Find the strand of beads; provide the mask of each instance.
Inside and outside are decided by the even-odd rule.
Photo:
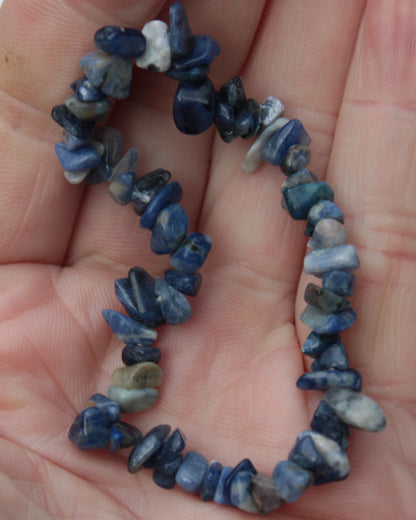
[[[69,182],[95,184],[108,180],[110,196],[120,205],[131,203],[143,226],[151,231],[151,249],[156,254],[169,254],[171,269],[166,270],[163,278],[156,279],[139,267],[132,268],[126,277],[115,281],[115,293],[128,315],[105,309],[102,314],[112,330],[125,345],[122,352],[123,367],[115,370],[108,395],[94,394],[70,427],[69,438],[80,449],[110,448],[111,453],[132,446],[127,469],[134,474],[144,467],[153,469],[153,479],[161,488],[170,489],[177,485],[187,493],[200,495],[202,500],[235,506],[248,512],[268,514],[286,502],[295,502],[311,484],[317,485],[347,478],[350,463],[345,452],[348,446],[349,426],[371,431],[381,431],[387,423],[384,414],[375,402],[361,393],[361,374],[350,367],[339,333],[353,324],[356,316],[347,299],[354,291],[355,275],[351,272],[360,266],[354,246],[348,244],[341,210],[333,203],[333,190],[306,168],[310,158],[310,138],[300,121],[283,118],[284,105],[272,95],[261,104],[246,98],[240,77],[232,78],[216,92],[208,76],[210,62],[221,52],[217,42],[207,35],[192,35],[183,5],[176,1],[170,8],[170,26],[159,20],[150,21],[140,30],[109,26],[101,29],[95,35],[96,49],[80,59],[85,76],[71,84],[74,94],[52,110],[52,117],[65,129],[64,141],[56,145],[56,152]],[[164,324],[180,324],[191,317],[192,309],[187,297],[196,296],[203,278],[198,272],[212,247],[210,237],[198,232],[188,233],[189,219],[181,203],[182,189],[178,182],[170,182],[171,173],[161,168],[137,178],[138,150],[133,146],[122,156],[122,137],[118,129],[94,126],[107,116],[112,106],[111,99],[124,99],[130,92],[133,58],[140,67],[162,72],[179,81],[173,105],[174,120],[179,130],[189,134],[200,134],[214,123],[224,142],[257,136],[241,166],[245,172],[255,171],[264,160],[279,166],[287,177],[282,186],[282,205],[294,219],[306,220],[311,251],[305,256],[305,272],[322,279],[322,285],[308,284],[305,293],[306,308],[301,318],[312,330],[302,348],[304,354],[313,358],[312,372],[304,374],[296,381],[299,388],[326,391],[311,421],[311,430],[300,433],[287,459],[276,465],[272,477],[259,473],[248,458],[233,467],[224,466],[215,460],[209,463],[198,451],[188,451],[184,456],[185,440],[182,432],[167,425],[158,425],[144,435],[135,427],[121,420],[121,413],[136,413],[155,405],[163,376],[159,363],[162,351],[153,345],[157,337],[156,328]]]

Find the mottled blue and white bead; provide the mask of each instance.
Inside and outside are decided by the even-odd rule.
[[[350,244],[343,244],[325,249],[319,249],[310,251],[305,257],[304,262],[304,269],[305,273],[320,276],[324,273],[329,271],[338,270],[352,271],[358,269],[360,266],[360,262],[355,247]]]
[[[337,415],[343,422],[349,426],[372,432],[378,432],[383,430],[386,426],[386,417],[383,411],[377,403],[366,395],[352,391],[348,389],[330,389],[323,395],[323,399],[329,403]]]

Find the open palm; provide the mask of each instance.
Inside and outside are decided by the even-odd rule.
[[[114,278],[124,277],[131,266],[142,266],[155,276],[161,274],[169,262],[150,253],[148,231],[139,228],[134,211],[115,205],[104,186],[70,186],[64,179],[52,145],[61,139],[59,128],[50,120],[50,108],[68,97],[68,84],[81,75],[78,59],[91,49],[94,30],[108,23],[139,27],[152,18],[167,19],[167,4],[152,0],[6,0],[0,11],[0,261],[0,517],[6,519],[146,519],[244,518],[241,511],[202,502],[177,490],[168,492],[155,486],[148,471],[133,476],[126,471],[126,453],[79,452],[67,439],[68,426],[92,393],[107,391],[113,369],[120,365],[121,346],[101,317],[103,307],[121,310],[113,291]],[[289,116],[300,118],[313,138],[311,169],[335,189],[337,204],[343,209],[351,243],[356,244],[362,262],[354,304],[360,319],[343,337],[349,350],[352,366],[363,372],[364,392],[377,400],[387,413],[389,427],[380,435],[354,431],[348,453],[352,468],[349,480],[311,489],[295,504],[282,506],[274,518],[313,520],[411,520],[416,513],[416,460],[415,377],[416,365],[414,304],[416,293],[416,183],[414,149],[416,141],[416,4],[411,0],[331,1],[215,0],[208,2],[185,2],[193,31],[212,35],[224,49],[210,76],[217,88],[234,75],[242,74],[247,95],[260,101],[272,93],[285,102]],[[136,144],[140,151],[139,175],[159,166],[168,169],[184,188],[183,204],[191,217],[192,229],[209,233],[215,245],[202,272],[205,280],[199,296],[193,302],[194,316],[185,326],[161,328],[157,345],[161,350],[165,381],[156,407],[128,419],[145,432],[161,422],[183,429],[190,447],[229,466],[248,456],[259,470],[270,473],[277,462],[285,459],[299,431],[307,428],[320,394],[299,392],[294,383],[305,367],[299,346],[309,331],[298,322],[305,279],[301,275],[305,244],[302,223],[294,223],[280,207],[281,172],[267,164],[254,174],[243,174],[239,166],[249,145],[243,140],[226,146],[212,131],[197,137],[182,136],[174,127],[171,111],[175,82],[161,75],[137,70],[130,100],[119,102],[107,124],[121,129],[127,148]]]

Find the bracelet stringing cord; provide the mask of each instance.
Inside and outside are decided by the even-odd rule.
[[[307,487],[345,479],[349,473],[348,449],[349,427],[375,432],[384,430],[386,423],[385,414],[373,400],[361,393],[362,379],[358,371],[351,368],[339,334],[355,322],[356,316],[348,299],[354,292],[355,276],[352,272],[360,266],[355,247],[347,243],[347,233],[343,223],[343,213],[335,203],[333,190],[306,168],[310,159],[310,138],[300,121],[283,118],[284,105],[272,95],[261,103],[247,98],[240,78],[235,76],[216,91],[208,76],[210,64],[220,52],[219,44],[209,36],[192,34],[183,5],[176,1],[170,7],[170,26],[159,20],[149,21],[141,30],[108,26],[97,31],[94,39],[97,49],[81,57],[80,64],[85,76],[71,84],[73,94],[52,110],[52,118],[64,128],[64,139],[55,148],[66,178],[72,185],[84,182],[91,185],[109,181],[109,194],[120,205],[131,203],[143,227],[151,230],[151,249],[156,255],[169,254],[171,268],[156,280],[142,268],[132,267],[127,277],[115,280],[115,293],[128,315],[106,309],[102,314],[112,330],[125,345],[122,352],[123,367],[115,370],[108,395],[94,394],[70,427],[69,439],[82,450],[108,448],[113,452],[133,446],[128,463],[128,471],[135,474],[143,467],[153,469],[153,479],[161,488],[170,489],[177,485],[186,492],[199,495],[204,500],[234,506],[248,512],[268,514],[286,502],[296,502]],[[96,122],[106,117],[112,107],[111,100],[129,97],[133,60],[142,68],[164,73],[179,82],[173,104],[174,121],[180,132],[198,135],[214,124],[223,140],[228,143],[239,137],[256,137],[242,164],[244,172],[253,172],[265,161],[279,167],[286,176],[282,186],[282,205],[295,220],[307,220],[305,232],[311,251],[305,256],[304,271],[321,279],[322,285],[308,284],[305,291],[306,308],[300,318],[312,330],[302,347],[303,354],[312,358],[311,372],[303,374],[296,383],[299,389],[325,391],[312,419],[311,429],[300,433],[287,459],[277,464],[271,477],[258,472],[248,458],[233,467],[223,466],[215,460],[210,463],[197,451],[184,452],[185,440],[181,431],[164,424],[156,426],[144,435],[135,427],[121,420],[121,415],[146,410],[156,403],[164,375],[159,365],[162,351],[153,345],[157,337],[156,328],[166,323],[174,325],[182,323],[192,317],[192,308],[187,298],[198,293],[203,278],[198,272],[210,251],[212,241],[205,233],[189,232],[189,218],[181,203],[182,189],[167,170],[157,169],[140,177],[136,174],[138,151],[134,146],[122,156],[122,136],[117,129],[104,126],[95,128]]]

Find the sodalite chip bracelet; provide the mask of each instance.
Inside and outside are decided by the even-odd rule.
[[[357,317],[348,299],[354,292],[355,276],[352,272],[360,266],[355,247],[348,243],[341,210],[333,202],[334,194],[327,182],[319,182],[314,174],[306,168],[310,158],[310,138],[300,121],[283,118],[284,105],[272,95],[261,104],[246,98],[241,79],[235,77],[216,90],[207,76],[211,61],[221,52],[218,43],[209,36],[192,34],[182,3],[176,2],[170,6],[170,26],[159,20],[149,21],[141,30],[110,26],[98,30],[95,36],[96,49],[82,57],[80,63],[85,75],[70,86],[74,92],[64,103],[53,108],[52,117],[64,130],[64,140],[54,147],[69,182],[93,184],[109,181],[109,194],[120,205],[131,203],[143,226],[151,231],[151,249],[156,254],[169,254],[171,268],[156,280],[143,269],[134,266],[126,277],[115,280],[115,293],[128,315],[105,309],[102,316],[125,346],[122,352],[124,367],[115,369],[108,395],[96,394],[90,397],[84,409],[75,419],[69,431],[69,438],[79,449],[99,449],[109,447],[111,453],[132,446],[127,469],[134,474],[143,467],[153,469],[153,479],[161,488],[170,489],[177,485],[189,494],[199,494],[202,500],[235,506],[247,512],[268,514],[286,502],[295,502],[309,486],[346,479],[350,470],[346,453],[350,427],[376,432],[385,429],[385,414],[375,402],[361,393],[362,378],[358,371],[351,368],[339,333],[352,325]],[[307,221],[306,230],[311,250],[305,257],[304,271],[321,279],[321,286],[310,282],[305,291],[306,308],[300,319],[312,329],[301,350],[313,360],[311,372],[303,374],[296,383],[299,389],[324,391],[323,397],[312,418],[311,429],[300,433],[287,459],[277,464],[271,477],[257,472],[250,460],[245,459],[232,468],[215,461],[209,462],[197,451],[184,452],[186,439],[178,428],[172,432],[169,425],[158,425],[144,435],[135,427],[121,420],[121,414],[140,412],[156,404],[164,373],[159,366],[162,351],[153,345],[157,337],[156,328],[164,324],[181,324],[193,315],[188,298],[198,294],[202,279],[198,272],[210,251],[211,239],[202,233],[189,231],[189,217],[181,205],[182,189],[167,170],[157,169],[138,178],[135,172],[138,162],[138,151],[134,146],[122,156],[122,136],[117,129],[103,126],[95,128],[97,122],[107,116],[112,106],[110,99],[123,99],[129,96],[133,58],[139,67],[166,73],[179,82],[173,104],[174,121],[179,130],[188,134],[200,134],[214,123],[223,141],[230,142],[237,137],[257,137],[243,161],[242,169],[247,172],[255,171],[263,161],[279,166],[286,176],[282,186],[282,205],[294,219]]]

